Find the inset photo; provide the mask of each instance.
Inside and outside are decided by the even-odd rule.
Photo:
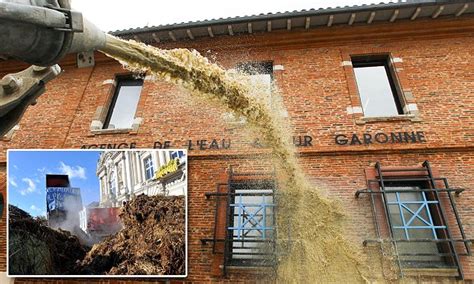
[[[7,171],[7,255],[7,270],[10,277],[88,277],[187,277],[187,150],[169,150],[8,150]]]

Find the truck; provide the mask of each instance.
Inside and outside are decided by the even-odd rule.
[[[48,226],[55,228],[60,228],[66,230],[72,231],[77,227],[79,227],[79,212],[82,207],[82,201],[80,189],[75,187],[71,187],[68,175],[50,174],[46,174],[46,202]]]
[[[90,237],[96,241],[100,241],[104,239],[104,238],[117,232],[122,228],[122,223],[120,217],[121,212],[121,208],[117,207],[103,208],[95,207],[90,208],[86,208],[86,215],[87,225],[86,232]]]

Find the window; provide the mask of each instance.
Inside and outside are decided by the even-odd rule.
[[[411,240],[435,240],[442,239],[443,231],[447,227],[441,224],[441,219],[436,207],[439,206],[439,201],[434,198],[422,190],[427,187],[426,183],[414,181],[410,182],[391,181],[385,184],[385,189],[390,193],[386,193],[388,209],[390,215],[392,231],[395,239],[408,241],[397,243],[397,248],[402,265],[409,267],[440,267],[449,266],[449,262],[442,256],[445,249],[442,244],[430,241],[422,242],[408,242]]]
[[[172,151],[171,154],[171,159],[176,159],[176,158],[180,159],[180,158],[184,157],[185,153],[184,155],[184,151]]]
[[[388,250],[385,245],[379,246],[383,255],[392,254],[401,271],[407,268],[444,268],[457,269],[459,279],[464,277],[460,256],[471,255],[471,250],[456,207],[452,193],[459,195],[463,190],[450,187],[446,178],[435,176],[429,162],[425,161],[421,166],[401,167],[382,167],[378,161],[374,168],[366,169],[368,189],[356,191],[356,198],[363,193],[369,193],[377,237],[371,240],[365,240],[364,245],[371,243],[390,244],[392,248]]]
[[[4,193],[0,192],[0,219],[1,219],[3,215],[4,201],[3,194]]]
[[[143,79],[136,79],[128,77],[119,77],[117,81],[117,85],[104,125],[104,129],[123,129],[132,128],[133,123],[143,84]]]
[[[152,158],[150,155],[143,160],[145,171],[145,176],[146,180],[149,180],[153,178],[154,176],[154,169],[153,165]]]
[[[248,63],[242,63],[237,65],[237,69],[243,73],[250,75],[251,84],[252,82],[255,87],[262,88],[257,90],[260,91],[269,96],[271,95],[273,75],[273,62],[250,62]]]
[[[272,244],[274,229],[273,208],[274,210],[273,197],[273,183],[265,182],[261,183],[246,182],[242,183],[235,183],[232,185],[233,195],[233,200],[230,205],[231,220],[229,228],[232,237],[230,251],[232,265],[255,265],[264,264],[270,260],[268,256],[272,251]]]
[[[380,117],[395,116],[403,114],[403,110],[401,98],[394,70],[390,67],[389,60],[389,56],[358,56],[352,58],[352,63],[358,89],[364,116],[369,117]]]
[[[244,80],[249,88],[249,95],[254,97],[260,103],[266,105],[269,109],[273,109],[274,103],[272,96],[273,72],[273,63],[270,61],[264,61],[262,62],[252,62],[238,63],[234,69],[239,72],[235,74],[238,79],[245,77]],[[223,118],[226,122],[240,124],[246,123],[246,118],[242,116],[233,114],[232,112],[227,112],[223,114]],[[242,76],[243,73],[246,76]]]
[[[112,196],[113,197],[115,198],[117,194],[116,176],[116,172],[114,170],[111,174],[109,182],[110,192]]]
[[[255,172],[239,173],[230,168],[220,175],[216,181],[216,192],[205,192],[206,199],[215,201],[215,213],[214,232],[201,240],[203,245],[213,243],[212,251],[215,255],[211,263],[212,271],[218,275],[221,270],[225,276],[228,266],[257,267],[273,267],[277,261],[276,257],[275,222],[274,211],[275,207],[274,200],[276,185],[274,172]]]

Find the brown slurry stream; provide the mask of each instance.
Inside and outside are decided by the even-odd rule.
[[[187,89],[193,97],[209,101],[215,101],[238,116],[245,117],[248,125],[259,134],[266,145],[272,149],[272,156],[277,167],[279,190],[277,202],[278,210],[277,220],[279,261],[277,268],[276,281],[283,283],[342,283],[367,282],[367,268],[361,258],[361,254],[344,236],[343,228],[346,221],[340,204],[323,196],[320,191],[307,180],[298,164],[294,147],[290,142],[291,133],[287,124],[279,115],[255,96],[253,87],[245,80],[235,76],[215,64],[211,63],[197,52],[183,49],[164,50],[133,41],[126,41],[108,35],[106,47],[101,51],[117,60],[130,70],[151,73],[162,79],[175,83]]]

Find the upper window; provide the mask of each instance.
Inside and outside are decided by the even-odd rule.
[[[402,101],[397,86],[396,76],[389,64],[389,56],[359,56],[351,58],[363,110],[365,117],[379,117],[394,116],[403,114]]]
[[[143,84],[143,79],[136,79],[128,77],[124,77],[122,78],[118,78],[117,85],[104,125],[104,129],[126,129],[132,127]]]
[[[273,66],[272,62],[249,62],[247,63],[241,63],[237,65],[237,69],[243,73],[250,75],[251,84],[252,83],[262,89],[261,91],[269,96],[271,94],[273,75]]]
[[[145,176],[146,180],[152,179],[154,176],[154,169],[152,159],[150,155],[143,160],[145,171]]]

